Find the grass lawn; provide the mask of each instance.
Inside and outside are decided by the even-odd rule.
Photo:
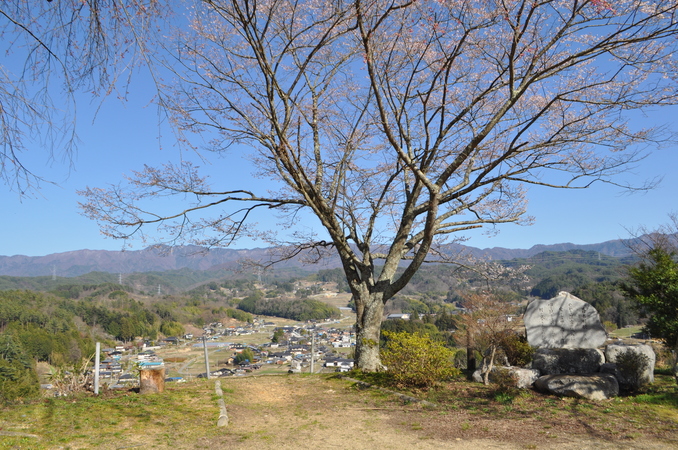
[[[626,339],[624,338],[630,338],[633,334],[641,332],[643,327],[641,326],[634,326],[632,327],[627,327],[615,330],[610,333],[610,337]]]
[[[426,406],[373,387],[369,388],[333,374],[320,375],[288,375],[220,378],[230,424],[224,428],[216,425],[219,414],[218,397],[214,391],[215,380],[197,380],[180,384],[168,383],[163,394],[141,395],[133,391],[108,391],[97,397],[90,394],[37,400],[29,403],[3,407],[0,411],[0,449],[91,449],[150,448],[173,449],[238,448],[266,449],[297,448],[300,442],[313,443],[321,448],[382,449],[423,448],[429,449],[504,448],[610,449],[615,448],[678,448],[678,391],[674,379],[663,375],[642,395],[595,402],[578,399],[550,397],[532,391],[506,392],[460,379],[427,391],[407,392],[414,397],[431,401],[434,406]]]

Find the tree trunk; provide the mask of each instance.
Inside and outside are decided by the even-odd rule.
[[[357,313],[356,330],[356,366],[362,370],[368,372],[374,372],[384,369],[380,359],[379,346],[381,324],[383,319],[384,304],[379,294],[364,294],[359,298],[355,299]]]
[[[140,394],[156,393],[160,393],[164,392],[165,376],[165,368],[155,368],[151,369],[140,369]]]
[[[466,336],[467,367],[468,379],[471,380],[473,374],[476,369],[476,359],[474,345],[473,340],[471,336],[471,332],[467,329]]]
[[[484,383],[484,385],[488,385],[489,383],[489,377],[491,372],[493,368],[495,355],[496,353],[496,346],[493,345],[491,348],[491,353],[488,366],[486,367],[485,368],[485,363],[483,363],[483,369],[485,370],[483,379]]]

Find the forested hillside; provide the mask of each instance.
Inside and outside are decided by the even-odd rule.
[[[512,268],[525,268],[523,276],[489,281],[482,273],[454,265],[434,264],[423,267],[405,288],[387,306],[387,312],[416,312],[420,314],[434,314],[443,310],[452,311],[454,302],[459,302],[463,293],[469,289],[490,288],[507,300],[517,302],[531,297],[551,298],[561,291],[571,292],[596,306],[605,320],[621,326],[637,322],[638,314],[618,291],[616,283],[625,275],[625,267],[633,262],[631,257],[617,258],[593,251],[572,250],[563,252],[547,251],[531,257],[496,262],[496,264]],[[338,292],[348,292],[348,287],[342,269],[322,269],[315,272],[302,271],[298,269],[274,269],[266,271],[244,271],[222,270],[200,271],[185,268],[172,271],[125,274],[121,275],[97,272],[71,278],[55,277],[18,277],[0,276],[0,290],[15,289],[27,289],[51,293],[66,298],[96,297],[103,285],[121,283],[117,289],[150,299],[159,299],[169,295],[194,299],[227,302],[221,306],[236,307],[238,302],[232,299],[244,299],[255,292],[255,283],[265,292],[266,301],[250,299],[242,305],[251,313],[285,315],[292,310],[295,317],[315,317],[325,313],[318,305],[282,304],[312,294],[301,289],[297,292],[293,285],[300,279],[312,284],[332,283]],[[193,320],[191,314],[175,313],[179,319]],[[322,311],[309,313],[313,308]],[[280,299],[272,302],[267,299]]]
[[[311,272],[295,269],[274,269],[262,273],[252,270],[231,270],[221,269],[204,271],[185,268],[177,270],[147,272],[121,273],[93,272],[72,277],[48,276],[27,277],[11,276],[4,275],[0,277],[0,290],[26,289],[44,292],[54,291],[60,289],[81,290],[88,286],[106,283],[118,283],[140,293],[149,295],[166,294],[180,294],[191,291],[211,282],[219,282],[229,280],[256,280],[262,277],[264,282],[274,282],[296,278],[302,278],[308,276]]]
[[[528,258],[518,258],[506,261],[495,261],[500,265],[510,268],[524,268],[524,276],[498,280],[486,279],[482,273],[450,265],[432,265],[422,268],[413,278],[409,285],[387,305],[387,311],[423,314],[433,314],[450,310],[453,303],[463,304],[463,294],[470,289],[490,289],[508,302],[519,303],[534,297],[546,299],[553,298],[561,291],[567,291],[592,304],[599,312],[603,321],[612,323],[619,327],[638,323],[639,313],[630,301],[621,294],[617,284],[626,276],[626,268],[635,261],[632,257],[617,258],[593,251],[575,250],[561,252],[547,251]]]
[[[228,271],[198,271],[182,269],[175,271],[140,273],[120,275],[96,272],[71,278],[55,277],[0,277],[0,379],[13,379],[12,388],[1,389],[6,397],[22,397],[36,392],[37,380],[34,368],[35,362],[46,362],[56,367],[72,365],[93,354],[95,339],[112,344],[116,341],[128,342],[140,337],[152,340],[170,336],[180,336],[190,327],[202,327],[214,322],[232,319],[244,322],[253,321],[253,315],[278,316],[302,321],[340,317],[339,310],[322,301],[326,292],[348,292],[348,286],[341,269],[324,269],[311,273],[296,270],[247,273]],[[384,321],[384,329],[392,331],[418,331],[454,347],[454,329],[458,326],[456,313],[458,308],[464,307],[468,291],[490,289],[496,298],[511,305],[517,314],[531,297],[551,298],[564,289],[596,306],[603,321],[621,327],[639,322],[639,311],[620,293],[619,284],[632,260],[610,257],[594,252],[574,250],[565,252],[545,252],[532,257],[496,262],[497,267],[505,267],[512,276],[490,279],[482,271],[442,264],[426,266],[415,275],[410,284],[387,304],[386,313],[410,313],[411,320]]]

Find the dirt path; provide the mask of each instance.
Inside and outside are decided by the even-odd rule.
[[[230,422],[217,442],[209,442],[217,448],[265,449],[270,448],[282,449],[304,447],[366,449],[527,449],[591,449],[602,450],[623,448],[632,449],[657,449],[672,448],[678,441],[669,443],[645,438],[630,438],[616,439],[609,435],[602,435],[584,423],[578,423],[576,419],[560,426],[537,415],[506,419],[470,411],[451,410],[443,408],[424,408],[416,404],[403,404],[401,400],[375,390],[361,391],[351,384],[340,380],[328,380],[320,377],[282,376],[283,377],[227,378],[222,381]]]

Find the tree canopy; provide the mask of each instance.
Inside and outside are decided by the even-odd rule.
[[[557,1],[507,0],[452,1],[208,0],[195,5],[187,19],[189,26],[178,27],[171,41],[160,42],[156,56],[176,82],[161,87],[160,98],[186,136],[204,132],[210,149],[222,155],[235,150],[249,156],[255,176],[277,182],[258,189],[229,185],[228,166],[214,183],[186,160],[134,171],[123,184],[85,189],[84,213],[100,223],[104,233],[115,238],[144,237],[150,229],[172,242],[185,241],[207,246],[229,245],[239,237],[259,237],[275,245],[282,259],[305,251],[308,258],[320,258],[331,250],[338,254],[357,308],[357,365],[366,370],[379,369],[379,329],[385,303],[401,290],[426,260],[451,261],[438,245],[470,229],[508,223],[528,224],[526,187],[585,188],[602,181],[630,188],[618,175],[642,158],[644,147],[664,138],[660,130],[635,127],[626,112],[677,103],[678,85],[675,81],[678,20],[676,1]],[[261,230],[248,219],[260,208],[282,217],[278,230],[295,230],[290,234]],[[170,194],[187,201],[172,210],[156,200]],[[314,216],[322,232],[301,222]]]
[[[628,282],[624,284],[624,291],[642,307],[650,316],[645,328],[651,337],[664,340],[667,346],[672,349],[678,350],[678,265],[676,252],[662,247],[658,246],[647,251],[645,260],[637,266],[629,268]]]

